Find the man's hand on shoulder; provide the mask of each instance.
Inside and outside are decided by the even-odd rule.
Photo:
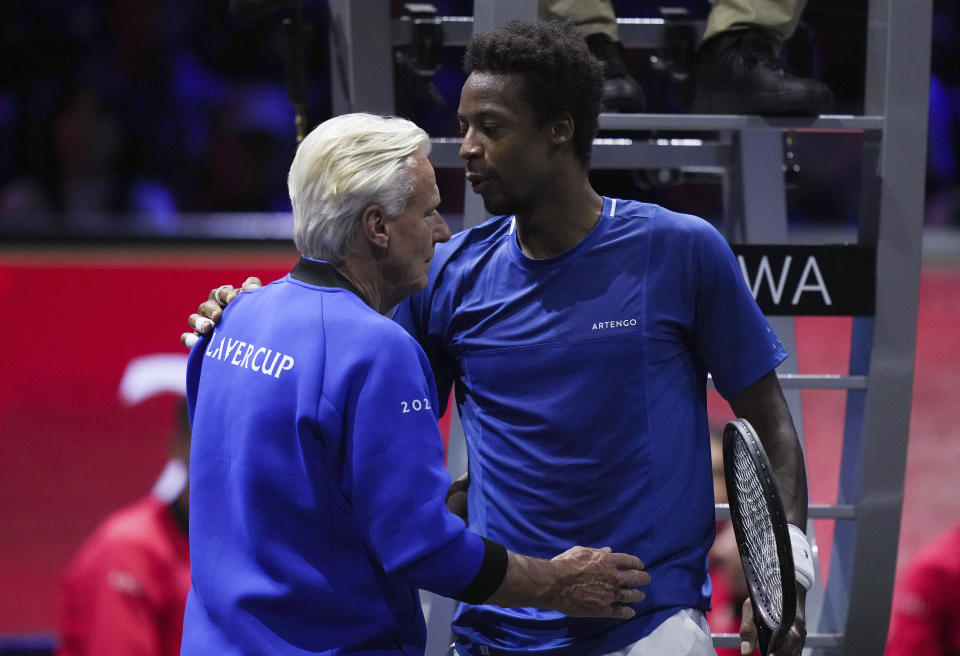
[[[188,316],[188,323],[194,332],[186,332],[181,334],[181,341],[184,346],[191,348],[201,336],[209,335],[220,321],[223,309],[242,291],[258,288],[264,286],[258,277],[248,277],[240,288],[235,288],[231,285],[222,285],[210,291],[208,299],[199,306],[197,312]]]

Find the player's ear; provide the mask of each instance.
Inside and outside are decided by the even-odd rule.
[[[372,245],[386,250],[389,240],[389,231],[387,223],[387,217],[381,206],[375,204],[371,204],[364,209],[360,218],[360,225],[361,231],[366,241]]]
[[[569,112],[564,112],[551,123],[551,140],[555,145],[560,146],[571,142],[575,131],[573,118]]]

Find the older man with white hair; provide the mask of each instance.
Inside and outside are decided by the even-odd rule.
[[[229,305],[214,333],[193,345],[188,366],[188,391],[192,420],[190,535],[193,585],[185,614],[182,654],[423,654],[425,630],[416,587],[470,602],[555,609],[571,615],[630,618],[649,578],[638,558],[604,549],[573,548],[551,560],[523,557],[471,532],[443,504],[451,480],[445,472],[436,412],[439,405],[429,363],[418,343],[383,313],[425,285],[435,243],[448,240],[451,232],[438,212],[440,197],[428,155],[427,133],[405,120],[352,113],[322,123],[300,144],[288,177],[294,216],[294,241],[302,257],[290,274],[264,287],[244,291]]]

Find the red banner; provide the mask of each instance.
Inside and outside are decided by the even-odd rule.
[[[187,353],[177,338],[187,327],[186,318],[216,285],[229,282],[238,286],[247,275],[259,275],[265,282],[283,275],[296,261],[295,251],[230,253],[220,248],[168,255],[158,249],[113,249],[48,250],[5,256],[0,261],[0,305],[3,309],[2,343],[4,347],[0,385],[0,506],[5,510],[0,529],[0,633],[53,630],[61,571],[82,541],[106,514],[148,493],[165,463],[174,426],[177,394],[162,379],[144,387],[144,377],[120,396],[120,382],[131,361],[165,353],[174,359]]]

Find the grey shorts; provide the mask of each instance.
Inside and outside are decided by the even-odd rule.
[[[605,656],[662,656],[666,654],[673,656],[716,656],[716,651],[713,646],[710,629],[704,613],[694,609],[684,609],[671,616],[646,637],[619,650],[602,655]],[[446,656],[457,656],[455,645],[451,645]]]

